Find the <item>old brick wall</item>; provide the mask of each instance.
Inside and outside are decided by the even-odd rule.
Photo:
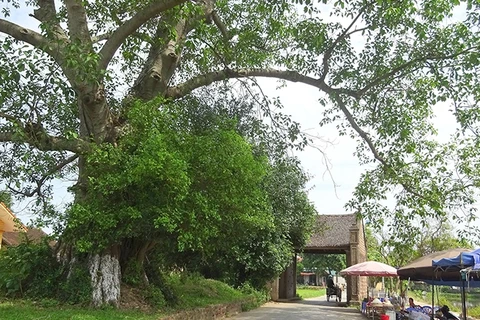
[[[207,307],[184,311],[163,317],[159,318],[159,320],[203,320],[222,319],[242,312],[243,305],[250,302],[246,300],[237,302],[225,304],[212,305]]]

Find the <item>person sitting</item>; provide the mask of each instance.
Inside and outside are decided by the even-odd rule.
[[[416,305],[414,302],[414,299],[410,297],[409,300],[409,308],[413,308],[413,309],[417,308],[421,308],[421,306],[420,305]]]
[[[441,316],[439,318],[443,320],[459,320],[457,317],[450,313],[449,307],[446,305],[444,305],[439,311],[441,312]]]

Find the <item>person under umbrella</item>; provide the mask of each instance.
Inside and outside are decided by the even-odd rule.
[[[437,316],[438,319],[445,320],[459,320],[457,317],[450,313],[449,307],[446,305],[443,306],[443,307],[439,309],[439,313]]]

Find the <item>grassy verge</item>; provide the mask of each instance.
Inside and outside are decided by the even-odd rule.
[[[96,310],[83,308],[56,306],[58,307],[43,307],[31,301],[27,301],[15,300],[16,301],[0,302],[0,309],[1,319],[6,320],[36,320],[40,319],[71,320],[151,320],[158,319],[158,315],[152,314],[143,314],[139,312],[131,311],[124,311],[109,309]]]
[[[0,299],[0,318],[3,320],[36,320],[40,319],[51,320],[143,320],[157,320],[164,316],[181,311],[194,309],[219,304],[242,301],[242,309],[247,310],[257,307],[265,301],[265,295],[248,287],[238,290],[232,288],[221,282],[205,279],[198,277],[183,278],[171,279],[175,289],[175,294],[177,298],[177,304],[173,306],[169,306],[163,305],[159,308],[146,311],[120,310],[111,308],[97,309],[85,307],[63,305],[52,299],[38,301],[24,300],[10,300]]]
[[[324,288],[303,286],[301,287],[297,287],[297,295],[303,299],[313,298],[317,297],[324,296],[326,295],[326,291]]]
[[[436,306],[448,305],[451,311],[458,313],[461,313],[461,308],[454,305],[452,301],[452,295],[455,301],[459,300],[460,293],[456,294],[440,292],[439,294],[435,293],[434,301]],[[419,302],[424,302],[421,300],[427,300],[425,304],[431,305],[432,297],[431,292],[426,292],[426,299],[423,299],[422,292],[420,291],[414,291],[409,294],[414,296],[415,300]],[[480,319],[480,305],[475,307],[469,307],[467,311],[468,316],[476,319]]]

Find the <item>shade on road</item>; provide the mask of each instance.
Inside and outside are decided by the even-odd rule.
[[[338,307],[336,302],[327,302],[325,296],[318,298],[313,298],[300,301],[280,303],[270,302],[257,309],[239,314],[228,319],[243,320],[315,320],[323,319],[340,320],[364,320],[366,319],[356,308]]]

